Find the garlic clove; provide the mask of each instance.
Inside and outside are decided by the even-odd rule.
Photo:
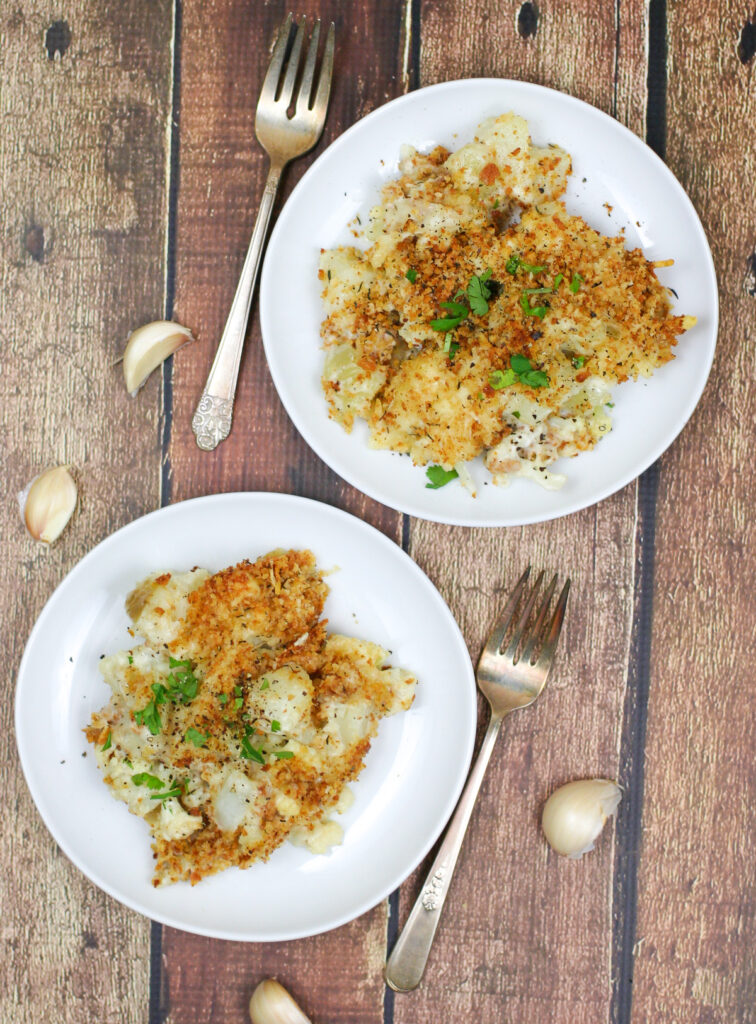
[[[47,470],[32,480],[25,490],[18,495],[19,506],[27,528],[31,536],[36,540],[49,544],[58,538],[70,519],[75,509],[78,497],[77,486],[70,474],[68,466],[62,465]]]
[[[571,782],[556,790],[547,800],[542,813],[542,826],[546,839],[556,852],[573,859],[578,859],[594,848],[594,842],[601,832],[608,817],[614,815],[623,794],[620,788],[614,781],[603,779],[586,779]]]
[[[190,330],[176,323],[169,321],[154,321],[135,330],[129,337],[123,358],[123,371],[127,391],[133,396],[141,387],[152,372],[156,368],[182,345],[194,338]]]
[[[274,979],[266,979],[257,986],[250,1000],[249,1013],[252,1024],[311,1024],[310,1020],[302,1011],[284,987]]]

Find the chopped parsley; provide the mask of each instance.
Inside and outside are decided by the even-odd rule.
[[[515,275],[520,269],[531,274],[536,274],[546,270],[546,265],[534,265],[523,262],[519,254],[515,253],[509,257],[505,266],[506,271],[511,275]]]
[[[128,663],[129,665],[133,665],[134,660],[132,655],[128,655]]]
[[[287,750],[283,750],[281,751],[273,751],[272,753],[274,757],[281,759],[289,759],[294,756],[294,752]]]
[[[529,297],[527,293],[525,291],[520,297],[520,305],[526,315],[535,316],[541,319],[545,317],[549,309],[548,305],[531,306]]]
[[[456,301],[440,302],[441,307],[448,310],[450,315],[442,318],[431,320],[430,325],[433,330],[447,332],[458,327],[469,314],[471,310],[465,305]]]
[[[564,278],[564,273],[560,273],[555,276],[553,287],[554,291],[556,291]]]
[[[511,385],[516,381],[516,373],[511,368],[506,371],[498,370],[493,371],[489,376],[489,384],[495,391]]]
[[[165,792],[151,795],[151,799],[164,801],[167,799],[178,798],[182,792],[182,788],[175,786]]]
[[[581,355],[582,356],[572,357],[572,365],[575,369],[579,369],[584,366],[586,357]]]
[[[243,697],[235,697],[234,702],[234,706],[235,710],[240,710],[243,705]]]
[[[458,472],[454,469],[448,471],[437,465],[431,465],[426,470],[426,475],[429,481],[425,486],[429,489],[438,489],[458,477]]]
[[[510,364],[512,369],[517,375],[521,383],[532,388],[544,387],[549,385],[549,378],[545,372],[533,368],[530,360],[519,354],[511,356]]]
[[[162,721],[157,708],[156,698],[152,699],[145,708],[135,712],[134,717],[136,724],[140,726],[146,726],[152,735],[156,735],[160,733],[162,728]]]
[[[227,693],[223,693],[219,695],[219,701],[222,706],[225,706],[228,701],[229,698]]]
[[[605,406],[610,408],[614,408],[614,403],[612,402],[607,402],[606,401]]]
[[[448,354],[449,361],[453,363],[460,346],[459,343],[452,341],[452,336],[450,332],[446,334],[443,351]]]
[[[468,285],[466,292],[471,310],[475,315],[482,316],[487,314],[489,310],[488,300],[491,296],[491,289],[487,283],[491,279],[492,272],[489,267],[482,275],[473,275]]]
[[[575,272],[569,285],[569,288],[572,293],[575,294],[579,291],[582,283],[584,283],[584,279],[582,277],[579,273]]]
[[[265,760],[261,751],[257,748],[253,747],[248,737],[244,736],[241,740],[240,746],[241,748],[241,756],[245,759],[253,760],[264,765]]]
[[[515,410],[512,414],[515,418],[519,419],[521,417],[521,413],[519,411]]]
[[[495,370],[489,376],[489,384],[495,391],[510,386],[517,380],[524,385],[534,388],[550,385],[549,378],[545,372],[533,368],[529,359],[519,354],[514,354],[510,360],[510,367],[507,371]],[[521,414],[513,413],[518,419]]]
[[[270,684],[268,679],[267,678],[263,678],[260,689],[264,690],[268,688]]]
[[[146,786],[150,789],[154,790],[163,788],[165,784],[161,779],[147,772],[143,772],[132,775],[132,780],[135,785],[140,786]]]
[[[110,749],[112,745],[112,732],[109,730],[105,741],[101,748],[104,751]]]
[[[279,732],[281,729],[281,723],[276,720],[271,720],[271,732]]]
[[[209,732],[203,734],[193,727],[191,727],[187,730],[186,737],[186,741],[191,743],[196,747],[200,748],[206,746],[210,736]]]
[[[412,284],[414,284],[416,280],[417,276],[417,271],[412,268],[407,270],[405,275],[406,279]]]

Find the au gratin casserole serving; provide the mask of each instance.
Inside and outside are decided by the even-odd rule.
[[[195,881],[231,866],[246,867],[269,856],[285,839],[321,854],[343,839],[341,826],[329,814],[345,810],[352,798],[346,784],[358,775],[381,718],[411,707],[416,681],[408,671],[388,665],[388,652],[374,643],[328,632],[322,616],[328,589],[311,551],[279,550],[213,574],[203,569],[155,574],[142,581],[126,598],[135,645],[100,659],[101,673],[113,692],[109,704],[94,714],[86,731],[108,787],[135,814],[145,818],[154,839],[154,885],[183,880]]]
[[[552,489],[562,486],[566,477],[548,468],[558,459],[590,449],[611,430],[612,386],[646,375],[673,358],[672,347],[696,319],[672,314],[669,294],[640,250],[627,250],[622,235],[607,238],[568,212],[562,199],[571,170],[570,155],[556,145],[534,146],[525,120],[509,112],[479,125],[474,141],[452,153],[440,146],[425,154],[405,146],[399,163],[400,177],[387,183],[366,227],[367,248],[342,247],[322,252],[319,269],[326,315],[321,328],[325,351],[322,384],[330,416],[350,432],[357,417],[367,421],[370,446],[410,455],[415,464],[427,467],[428,487],[439,487],[458,476],[472,493],[476,489],[467,465],[480,454],[496,485],[524,476]]]

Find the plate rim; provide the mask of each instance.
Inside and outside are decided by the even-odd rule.
[[[344,130],[315,160],[295,186],[279,214],[268,241],[260,278],[259,303],[261,334],[268,367],[280,402],[300,435],[314,453],[342,479],[365,495],[395,511],[427,521],[462,527],[507,528],[553,521],[598,504],[636,480],[672,446],[692,418],[708,381],[716,352],[719,329],[719,296],[715,265],[706,233],[691,198],[672,171],[647,143],[625,125],[601,109],[568,93],[546,86],[509,78],[476,77],[435,83],[398,96],[375,108]],[[639,460],[637,469],[633,468],[611,483],[596,489],[591,500],[575,499],[557,510],[544,514],[470,518],[431,512],[413,505],[390,501],[368,482],[368,486],[347,468],[335,465],[329,454],[329,449],[311,436],[306,423],[282,396],[275,359],[269,358],[274,345],[266,339],[272,333],[267,315],[270,278],[268,251],[278,244],[286,225],[285,219],[286,207],[306,189],[324,161],[348,143],[352,135],[391,108],[419,103],[426,94],[487,86],[511,88],[549,97],[555,97],[617,130],[645,155],[681,197],[707,258],[705,268],[712,296],[710,340],[696,387],[689,390],[683,412],[674,430],[653,447]]]
[[[55,587],[38,614],[26,641],[16,675],[13,718],[15,739],[22,775],[42,824],[67,858],[86,879],[122,905],[148,919],[190,933],[227,941],[252,942],[289,941],[325,933],[353,921],[378,905],[400,886],[426,857],[447,826],[467,779],[474,749],[478,721],[476,681],[468,646],[457,620],[435,584],[407,552],[379,529],[354,515],[326,502],[285,492],[249,491],[232,491],[194,497],[155,509],[125,524],[103,538],[69,570]],[[270,500],[277,503],[318,507],[337,520],[349,520],[358,530],[363,529],[379,544],[389,546],[410,571],[428,586],[460,649],[466,653],[464,677],[458,683],[466,691],[471,713],[468,734],[463,740],[461,763],[464,767],[448,795],[444,812],[437,825],[420,845],[411,863],[388,889],[383,887],[378,897],[371,895],[349,911],[329,920],[322,927],[271,931],[265,933],[241,935],[235,931],[187,924],[167,913],[157,913],[137,900],[116,891],[113,885],[96,870],[85,869],[78,854],[50,822],[42,809],[48,802],[33,783],[27,770],[28,751],[21,719],[23,712],[22,691],[30,653],[60,592],[71,579],[82,574],[102,550],[150,519],[171,517],[186,506],[202,504],[210,506],[239,500],[257,503]]]

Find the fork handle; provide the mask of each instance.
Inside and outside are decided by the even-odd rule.
[[[264,243],[277,190],[284,164],[271,162],[252,236],[230,311],[204,390],[192,419],[192,426],[199,449],[211,451],[228,436],[231,426],[237,379],[254,289],[258,274]]]
[[[416,988],[422,979],[440,917],[462,844],[486,769],[502,723],[502,715],[491,718],[479,752],[446,833],[423,887],[388,960],[384,976],[389,987],[398,992],[407,992]]]

